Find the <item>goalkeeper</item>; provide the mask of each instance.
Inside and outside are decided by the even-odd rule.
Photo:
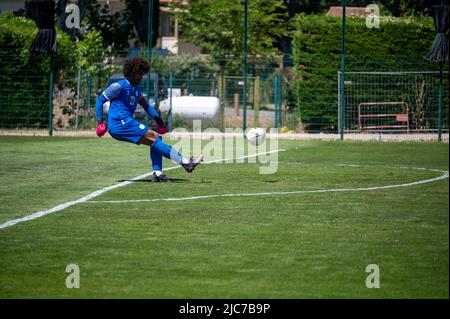
[[[103,104],[110,100],[110,106],[108,114],[108,132],[116,140],[145,145],[150,146],[150,155],[153,165],[153,174],[152,181],[157,182],[171,182],[162,172],[162,156],[168,158],[184,167],[187,172],[192,172],[199,163],[203,162],[203,155],[201,155],[195,160],[192,159],[188,160],[184,157],[176,150],[162,141],[162,135],[169,131],[160,116],[152,106],[148,104],[138,84],[150,68],[148,62],[142,58],[138,57],[133,59],[127,60],[123,68],[124,79],[113,83],[102,92],[96,102],[96,114],[98,125],[96,132],[100,138],[106,133],[106,126],[103,119]],[[155,131],[133,118],[138,102],[144,109],[157,123]]]

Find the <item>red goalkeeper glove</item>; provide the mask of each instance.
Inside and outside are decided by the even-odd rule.
[[[105,135],[106,131],[106,127],[105,123],[100,123],[97,128],[96,131],[96,133],[98,137],[103,137],[101,136]]]
[[[161,118],[155,118],[156,123],[156,129],[157,133],[162,135],[169,132],[165,124]]]

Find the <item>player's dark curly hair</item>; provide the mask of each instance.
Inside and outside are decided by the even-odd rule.
[[[129,77],[132,74],[140,73],[142,72],[144,74],[148,72],[150,68],[150,66],[148,62],[144,59],[139,57],[131,59],[130,59],[126,61],[124,66],[123,69],[123,73],[125,77]]]

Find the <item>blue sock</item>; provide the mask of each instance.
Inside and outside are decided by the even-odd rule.
[[[157,138],[153,143],[151,147],[153,149],[160,153],[163,156],[179,164],[188,163],[189,161],[180,154],[177,150],[173,148],[169,145],[164,143],[161,139]]]
[[[152,147],[150,149],[150,156],[152,161],[152,165],[153,171],[162,171],[162,155],[157,150]],[[162,142],[162,136],[159,136],[158,139],[160,139]]]

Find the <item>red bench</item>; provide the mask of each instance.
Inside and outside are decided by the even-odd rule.
[[[410,130],[409,119],[409,105],[405,102],[367,102],[365,103],[360,103],[358,106],[358,116],[359,130],[382,129],[391,129],[406,128],[408,134]],[[376,106],[388,106],[391,105],[398,105],[402,106],[402,113],[394,112],[385,112],[368,114],[362,111],[364,111],[368,109],[372,109]],[[366,125],[363,123],[363,119],[372,118],[383,118],[394,117],[397,124],[393,125],[392,124],[370,125]],[[388,110],[388,107],[384,108]]]

